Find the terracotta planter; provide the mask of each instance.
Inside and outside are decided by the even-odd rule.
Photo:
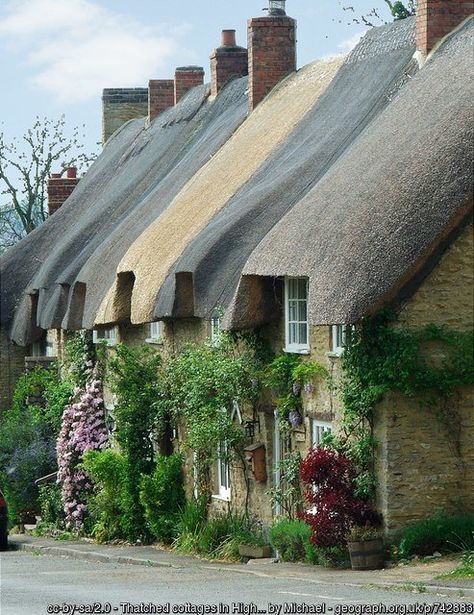
[[[270,558],[272,554],[271,547],[267,545],[262,547],[263,546],[258,546],[246,544],[240,544],[238,548],[239,549],[239,553],[242,557],[246,557],[252,559]]]
[[[357,570],[373,570],[383,568],[384,562],[384,550],[383,541],[380,537],[375,539],[360,541],[352,541],[348,542],[348,548],[350,556],[352,569]]]

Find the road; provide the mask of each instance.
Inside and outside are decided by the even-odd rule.
[[[95,563],[54,556],[13,551],[0,554],[0,615],[45,615],[52,612],[69,614],[74,612],[71,605],[103,605],[95,610],[84,606],[81,612],[106,613],[161,612],[156,609],[141,610],[140,604],[162,605],[162,612],[202,615],[208,614],[253,615],[282,615],[299,612],[292,604],[318,605],[318,612],[330,615],[357,615],[373,612],[363,608],[364,605],[383,605],[387,612],[404,615],[408,611],[402,607],[388,611],[389,605],[409,605],[454,602],[454,608],[449,613],[472,613],[467,602],[456,598],[446,598],[426,593],[395,592],[347,585],[312,582],[306,578],[279,578],[192,566],[184,568],[156,568],[123,564]],[[411,611],[436,615],[444,612],[431,606],[425,610]],[[385,612],[379,609],[377,615]]]

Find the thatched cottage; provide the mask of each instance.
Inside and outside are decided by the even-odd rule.
[[[473,325],[472,156],[472,1],[450,0],[445,8],[431,0],[418,0],[418,15],[369,31],[348,57],[318,60],[296,72],[295,23],[281,8],[248,22],[248,51],[237,45],[232,31],[224,30],[222,44],[211,56],[211,85],[204,85],[201,67],[178,68],[174,80],[151,80],[148,90],[104,90],[104,150],[61,207],[45,223],[2,257],[1,317],[2,349],[1,404],[6,407],[15,379],[32,347],[40,354],[60,354],[65,330],[94,329],[96,338],[135,344],[159,338],[165,352],[210,335],[216,327],[236,330],[263,327],[274,348],[309,356],[336,372],[347,329],[385,306],[396,306],[403,326],[441,325],[468,331]],[[473,395],[466,387],[456,396],[457,445],[454,453],[445,427],[410,398],[386,397],[376,416],[378,501],[388,531],[440,508],[474,510]],[[267,491],[279,478],[273,469],[285,445],[306,449],[337,423],[337,404],[329,393],[306,394],[304,422],[289,444],[280,440],[272,408],[262,409],[258,438],[265,446],[266,480],[253,482],[249,498],[253,512],[268,520],[273,514]],[[216,470],[216,508],[240,504],[242,478],[230,468],[230,481]],[[51,178],[51,192],[68,178]]]

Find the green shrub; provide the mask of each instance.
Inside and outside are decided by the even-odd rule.
[[[153,536],[159,541],[168,544],[176,537],[180,511],[185,506],[185,497],[183,485],[182,458],[178,453],[167,457],[163,456],[157,457],[155,470],[152,475],[142,475],[140,481],[140,502],[144,509],[145,518]]]
[[[126,504],[124,493],[124,480],[126,469],[126,460],[120,453],[111,449],[106,449],[101,451],[91,450],[84,455],[83,464],[84,468],[95,485],[93,495],[88,498],[88,504],[92,525],[91,533],[98,542],[102,542],[124,537],[122,522],[123,514]]]
[[[436,516],[415,523],[406,529],[400,542],[399,549],[399,556],[404,557],[416,554],[421,555],[429,555],[436,551],[449,552],[474,549],[474,513],[465,513],[449,517],[440,511]]]
[[[228,526],[227,535],[210,555],[219,559],[236,561],[241,559],[239,552],[239,545],[243,544],[257,546],[263,546],[265,543],[261,528],[256,521],[246,516],[228,515]]]
[[[202,528],[206,521],[206,503],[205,498],[194,499],[194,498],[187,502],[178,516],[176,527],[176,537],[173,543],[173,549],[181,553],[188,554],[196,551],[197,543]]]
[[[51,482],[39,485],[39,495],[38,499],[40,508],[41,520],[42,525],[49,528],[59,529],[64,528],[64,512],[61,497],[61,486],[55,482]]]
[[[305,561],[311,563],[320,563],[320,557],[318,551],[310,541],[312,533],[311,527],[304,522],[299,520],[294,520],[282,519],[269,529],[269,536],[271,545],[278,551],[282,561],[289,562]]]

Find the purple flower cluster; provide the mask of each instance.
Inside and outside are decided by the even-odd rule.
[[[58,473],[58,481],[62,487],[62,498],[66,520],[66,525],[69,530],[80,532],[83,528],[84,520],[87,510],[86,500],[87,494],[92,490],[92,485],[86,473],[80,466],[84,454],[90,450],[100,450],[106,448],[108,444],[108,435],[103,397],[103,390],[101,380],[92,380],[84,389],[76,388],[69,404],[63,412],[61,430],[57,441]]]

